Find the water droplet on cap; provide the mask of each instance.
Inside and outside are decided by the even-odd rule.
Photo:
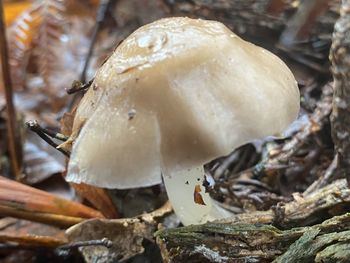
[[[163,47],[167,40],[167,35],[164,33],[156,33],[158,34],[152,33],[148,33],[146,34],[141,34],[141,35],[136,37],[136,39],[137,43],[140,48],[146,48],[150,49],[154,52],[158,51],[159,50]]]

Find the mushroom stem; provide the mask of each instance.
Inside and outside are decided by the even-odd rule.
[[[167,191],[168,197],[176,214],[184,225],[197,224],[205,223],[205,222],[228,217],[232,215],[230,212],[221,207],[211,198],[209,194],[205,192],[205,188],[201,185],[204,179],[204,171],[203,167],[192,167],[194,168],[178,171],[166,171],[163,175],[164,183]],[[199,204],[194,201],[195,192],[201,195],[201,196],[205,204]]]

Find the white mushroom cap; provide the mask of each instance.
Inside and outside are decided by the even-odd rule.
[[[166,18],[141,27],[120,44],[111,56],[98,71],[92,86],[84,97],[79,106],[75,117],[72,138],[74,142],[66,180],[78,183],[82,182],[108,188],[131,188],[156,184],[161,182],[161,170],[176,171],[199,166],[217,157],[225,155],[237,147],[252,140],[282,132],[297,116],[299,109],[299,91],[295,80],[290,70],[280,59],[268,51],[245,41],[240,38],[219,22],[184,18]]]

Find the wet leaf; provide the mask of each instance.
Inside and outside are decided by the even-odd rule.
[[[33,247],[56,247],[67,243],[67,240],[64,234],[64,231],[56,227],[50,226],[44,224],[32,222],[26,220],[22,220],[9,217],[5,217],[0,220],[0,242],[14,242],[20,246]]]
[[[70,183],[71,186],[76,190],[79,195],[85,198],[95,207],[107,218],[118,218],[119,216],[118,212],[113,203],[106,189],[101,188],[85,184],[78,184]]]
[[[57,215],[62,215],[81,218],[88,218],[103,217],[98,211],[78,203],[66,200],[43,191],[34,188],[5,178],[0,176],[0,206],[7,208],[24,211],[31,212],[49,213]]]
[[[200,185],[196,185],[194,189],[194,202],[200,205],[206,205],[201,194],[200,195],[201,189]]]
[[[70,136],[72,132],[73,123],[75,114],[75,111],[71,112],[68,112],[64,113],[64,114],[60,121],[61,131],[61,133],[67,136]]]
[[[86,241],[107,238],[113,242],[113,246],[109,248],[99,246],[99,247],[80,248],[80,249],[87,263],[98,262],[121,262],[144,252],[143,241],[146,240],[154,241],[153,234],[157,229],[158,222],[166,215],[172,211],[170,204],[166,203],[165,205],[151,213],[144,214],[134,218],[118,219],[106,220],[108,219],[94,219],[85,221],[74,226],[68,229],[66,233],[70,242],[82,241]]]
[[[81,198],[77,196],[77,194],[75,190],[68,184],[62,176],[61,174],[57,174],[57,175],[52,176],[48,179],[38,184],[35,184],[35,188],[39,189],[57,196],[64,198],[68,200],[79,202],[81,201]]]
[[[41,139],[35,134],[31,132],[27,132],[27,138],[24,147],[25,178],[25,182],[29,184],[35,184],[40,182],[48,178],[53,175],[58,173],[62,173],[65,169],[64,164],[64,156]]]
[[[138,254],[143,253],[144,249],[142,243],[144,239],[152,240],[153,238],[154,226],[149,226],[138,219],[120,219],[110,220],[94,219],[92,220],[85,221],[68,229],[66,233],[70,241],[85,241],[97,239],[107,238],[113,242],[113,246],[111,248],[101,247],[103,246],[83,248],[80,249],[87,263],[88,262],[97,262],[97,257],[99,262],[112,262],[116,259],[122,261],[130,258]]]
[[[8,1],[4,3],[4,7],[5,19],[6,25],[10,25],[18,16],[19,15],[30,6],[31,2],[32,1],[25,0],[27,1],[16,1],[8,2]]]

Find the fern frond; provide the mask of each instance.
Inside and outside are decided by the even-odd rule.
[[[30,50],[33,48],[33,37],[39,24],[40,11],[38,6],[33,5],[26,11],[21,14],[10,27],[8,30],[9,54],[9,61],[11,69],[11,74],[13,85],[16,90],[20,90],[24,88],[25,78],[26,74],[25,74],[28,63]]]
[[[31,67],[30,72],[35,73],[42,77],[46,87],[50,88],[51,84],[49,78],[50,73],[55,70],[57,58],[60,54],[55,50],[61,43],[61,37],[64,31],[65,21],[64,16],[66,8],[64,0],[43,0],[39,1],[34,1],[33,5],[17,19],[15,23],[10,27],[9,32],[10,62],[13,82],[16,89],[23,89],[26,80],[25,78],[29,62]]]
[[[38,1],[40,12],[41,23],[40,23],[37,34],[34,40],[36,47],[33,54],[36,58],[36,64],[38,68],[38,72],[43,79],[46,87],[49,89],[52,83],[50,81],[50,73],[54,71],[57,66],[58,56],[62,55],[58,53],[58,46],[62,44],[61,41],[61,37],[64,32],[65,21],[64,17],[65,9],[65,5],[64,0],[45,0],[43,1]]]

